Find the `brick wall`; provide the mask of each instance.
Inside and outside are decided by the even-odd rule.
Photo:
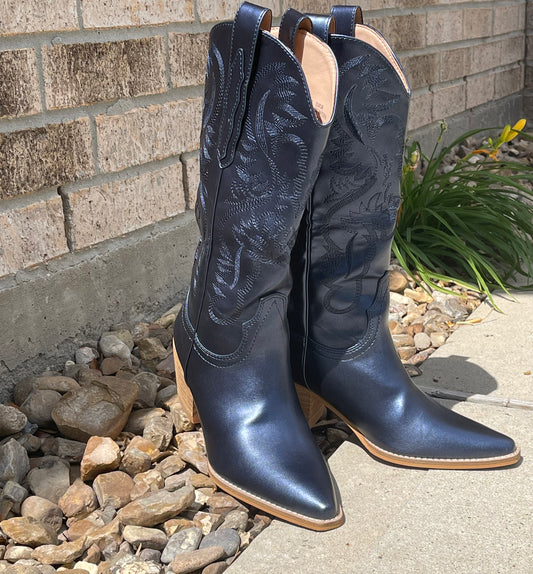
[[[198,168],[194,151],[198,146],[202,83],[208,31],[216,20],[230,18],[240,2],[209,0],[119,0],[112,2],[105,0],[3,0],[0,19],[0,277],[89,246],[179,214],[193,205]],[[384,33],[401,57],[414,91],[409,126],[414,129],[522,91],[524,81],[525,20],[526,4],[522,0],[473,2],[424,0],[370,0],[364,5],[369,23]],[[328,10],[332,2],[325,0],[265,0],[277,17],[289,5],[308,11]]]
[[[65,261],[65,268],[93,258],[104,258],[118,240],[165,221],[182,221],[194,205],[198,174],[197,154],[208,31],[216,21],[232,18],[241,0],[0,0],[0,304],[3,286],[28,281],[33,268],[49,270],[49,262]],[[384,33],[397,51],[407,71],[413,90],[409,128],[419,130],[446,117],[461,126],[488,120],[487,113],[511,100],[516,103],[524,86],[526,0],[366,0],[366,21]],[[340,0],[256,0],[272,8],[276,21],[289,5],[304,11],[324,12]],[[528,59],[528,81],[533,84],[532,66]],[[9,310],[0,308],[2,325]],[[527,24],[533,29],[532,10]],[[190,269],[180,271],[186,278]]]

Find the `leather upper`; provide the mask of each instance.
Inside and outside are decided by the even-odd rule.
[[[384,450],[403,456],[430,459],[474,459],[504,456],[514,451],[515,447],[511,439],[449,410],[427,397],[410,380],[396,352],[388,327],[388,269],[391,247],[400,200],[403,151],[410,95],[402,76],[401,67],[389,49],[385,53],[353,35],[356,12],[345,12],[351,23],[342,20],[339,27],[352,35],[331,34],[328,39],[339,66],[339,96],[336,113],[321,167],[293,254],[292,266],[295,282],[290,301],[291,351],[294,379],[318,394],[339,412],[372,443]],[[367,38],[379,36],[372,28],[363,27]],[[378,37],[377,46],[385,43]]]
[[[218,475],[238,489],[302,516],[322,521],[342,517],[331,475],[301,412],[291,377],[287,315],[287,300],[291,285],[289,264],[291,250],[310,190],[318,172],[318,165],[331,125],[322,125],[317,119],[300,63],[284,44],[259,26],[256,8],[248,18],[246,4],[234,23],[221,23],[211,30],[201,136],[200,177],[196,211],[201,237],[196,253],[188,297],[175,323],[175,346],[202,423],[210,465]],[[250,30],[255,30],[255,39],[250,37]]]

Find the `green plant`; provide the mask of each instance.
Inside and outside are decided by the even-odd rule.
[[[449,281],[486,294],[492,301],[491,290],[497,287],[509,290],[514,274],[533,277],[533,167],[519,162],[497,159],[500,147],[520,133],[528,139],[533,139],[522,131],[526,120],[522,120],[512,127],[506,126],[496,140],[487,139],[483,148],[474,150],[448,170],[444,170],[444,159],[457,146],[469,138],[494,129],[478,129],[467,132],[447,146],[440,146],[446,124],[442,122],[440,134],[430,156],[423,155],[419,142],[415,141],[407,144],[402,181],[402,202],[393,244],[393,252],[402,267],[420,283],[424,282],[429,288],[448,291],[443,284]],[[423,171],[416,168],[421,157],[424,164]]]

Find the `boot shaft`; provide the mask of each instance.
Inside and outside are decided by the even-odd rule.
[[[390,260],[390,252],[399,205],[403,152],[410,91],[401,67],[387,43],[377,31],[361,23],[362,19],[354,11],[353,25],[347,24],[346,13],[336,19],[342,32],[352,31],[351,35],[329,34],[331,24],[323,17],[315,21],[317,29],[327,36],[339,66],[339,92],[337,109],[319,173],[293,255],[293,274],[303,288],[293,290],[290,315],[292,332],[298,340],[298,348],[307,337],[315,344],[337,349],[346,349],[355,345],[366,333],[372,316],[383,313],[387,306],[387,270]],[[295,354],[300,358],[300,349]]]
[[[196,207],[196,214],[201,236],[195,257],[190,289],[176,336],[178,352],[183,360],[189,353],[194,339],[201,347],[217,355],[232,355],[235,360],[244,352],[243,341],[254,337],[246,328],[259,312],[261,301],[270,295],[287,297],[290,287],[289,261],[297,230],[329,131],[336,95],[336,65],[330,50],[315,37],[302,30],[296,30],[298,57],[278,39],[276,30],[270,31],[268,11],[257,13],[244,4],[233,23],[218,24],[211,30],[201,137],[200,164],[201,176]],[[329,72],[319,85],[309,72],[312,67]],[[322,109],[320,120],[314,109]]]

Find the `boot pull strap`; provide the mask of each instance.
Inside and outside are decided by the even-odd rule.
[[[261,30],[270,30],[272,18],[271,10],[245,2],[240,6],[233,23],[228,74],[224,97],[223,109],[227,112],[226,118],[221,124],[219,135],[218,157],[220,166],[224,168],[231,164],[233,160],[237,143],[241,132],[247,101],[249,84],[252,73],[259,37]]]
[[[336,33],[347,36],[353,37],[355,33],[355,24],[363,24],[363,15],[361,7],[357,6],[350,6],[334,5],[331,11],[331,15],[335,18],[336,26]]]
[[[323,42],[328,43],[329,39],[329,34],[332,34],[336,32],[336,23],[335,18],[331,15],[326,16],[322,15],[314,14],[307,14],[312,23],[313,29],[313,34],[320,38]]]
[[[279,40],[288,48],[293,52],[295,51],[295,41],[298,30],[302,29],[311,32],[313,26],[310,18],[291,8],[289,8],[284,14],[281,21],[279,35]]]

